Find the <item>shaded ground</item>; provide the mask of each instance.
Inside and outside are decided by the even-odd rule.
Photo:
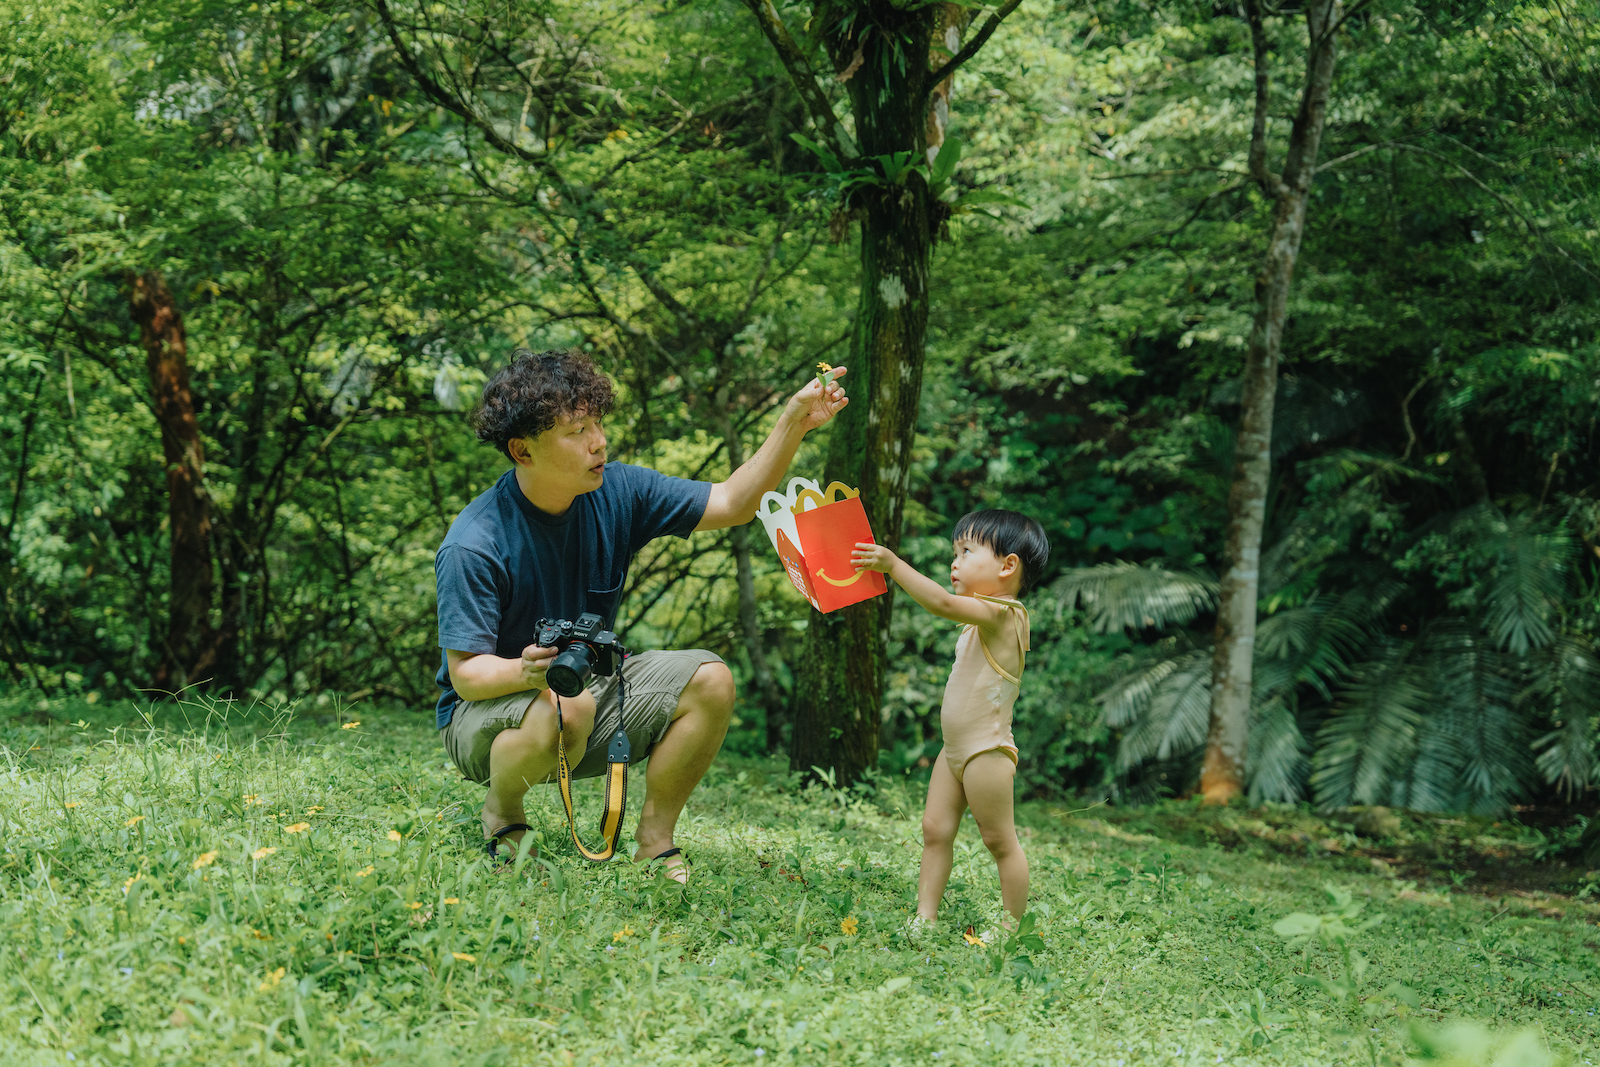
[[[1600,872],[1582,863],[1577,843],[1589,814],[1580,805],[1570,809],[1519,809],[1514,819],[1435,815],[1383,808],[1354,808],[1320,814],[1303,805],[1213,808],[1186,800],[1129,808],[1103,807],[1071,814],[1059,804],[1037,805],[1032,818],[1067,819],[1089,828],[1098,825],[1195,847],[1319,862],[1331,871],[1368,872],[1411,883],[1416,891],[1445,890],[1485,897],[1506,908],[1530,910],[1553,918],[1568,913],[1600,921]]]

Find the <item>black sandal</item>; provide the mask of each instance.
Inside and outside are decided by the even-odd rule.
[[[653,857],[652,862],[660,862],[675,856],[683,856],[682,849],[678,847],[672,847]],[[682,864],[678,865],[684,872],[684,881],[678,884],[687,885],[689,874],[689,862],[685,856]],[[674,882],[679,881],[667,873],[670,869],[663,862],[661,867],[657,868],[657,875],[664,874]]]
[[[503,855],[498,852],[496,846],[507,834],[522,831],[532,832],[533,827],[523,823],[512,823],[493,831],[485,843],[485,851],[492,861],[500,867],[515,861],[515,849],[512,855]]]

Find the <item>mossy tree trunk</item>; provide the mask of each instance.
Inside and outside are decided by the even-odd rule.
[[[953,75],[982,45],[1017,4],[1012,0],[994,13],[965,46],[960,46],[967,11],[954,4],[912,6],[883,1],[815,4],[808,31],[820,41],[849,102],[854,132],[838,119],[805,50],[790,35],[770,0],[746,0],[806,103],[822,144],[865,181],[857,184],[842,209],[858,222],[860,245],[858,308],[848,365],[853,403],[834,421],[823,478],[858,487],[877,541],[898,550],[921,391],[933,245],[947,208],[933,197],[922,175],[905,169],[904,163],[921,162],[943,139]],[[822,770],[844,787],[876,765],[893,591],[888,595],[811,619],[794,694],[790,766],[804,773]]]
[[[1211,715],[1200,789],[1206,802],[1227,803],[1246,789],[1248,746],[1261,544],[1270,471],[1272,421],[1282,339],[1294,266],[1300,249],[1333,76],[1336,33],[1343,18],[1341,0],[1311,0],[1304,7],[1308,33],[1306,76],[1280,176],[1268,168],[1270,50],[1261,0],[1246,0],[1255,60],[1255,108],[1249,158],[1250,175],[1274,207],[1266,255],[1255,285],[1256,309],[1243,372],[1242,415],[1236,450],[1236,465],[1228,500],[1229,518],[1214,647]]]
[[[179,309],[159,272],[136,273],[129,278],[132,316],[138,324],[152,392],[152,409],[160,430],[167,478],[170,563],[167,630],[162,657],[152,684],[156,688],[173,692],[208,678],[216,654],[210,617],[214,587],[211,520],[204,468],[204,452],[191,391],[185,327]]]

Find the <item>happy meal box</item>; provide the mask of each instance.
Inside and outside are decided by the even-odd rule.
[[[763,496],[758,514],[795,587],[820,611],[826,613],[888,592],[884,575],[874,571],[856,571],[850,559],[855,543],[875,541],[857,490],[835,481],[822,490],[811,479],[797,478],[790,481],[787,493],[768,492]]]

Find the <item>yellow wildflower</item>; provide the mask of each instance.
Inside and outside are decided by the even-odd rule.
[[[458,952],[453,952],[452,954],[455,960],[471,963],[476,963],[476,957],[470,954]]]
[[[123,890],[125,894],[136,882],[145,879],[142,872],[129,878],[124,883]]]
[[[286,833],[300,833],[310,828],[309,822],[300,822],[283,828]]]
[[[64,803],[65,808],[70,809],[80,806],[81,802],[77,801],[72,801]]]
[[[354,877],[363,878],[373,873],[375,868],[370,865],[360,871],[354,872]]]
[[[125,827],[129,828],[133,827],[146,818],[142,814],[128,819],[125,823]]]
[[[402,840],[402,836],[398,831],[390,830],[387,834],[387,838],[392,841],[396,841],[397,842]]]
[[[975,946],[982,946],[983,942],[981,938],[975,935],[970,926],[963,934],[963,939],[969,944]]]
[[[242,796],[245,806],[255,805],[261,803],[259,794],[251,794]]]
[[[626,925],[613,935],[613,942],[617,942],[627,937],[633,936],[634,932],[630,925]]]
[[[450,898],[445,898],[443,901],[444,904],[449,905],[454,905],[459,903],[459,898],[452,897]]]
[[[277,987],[281,982],[286,973],[285,967],[280,967],[275,970],[267,973],[264,981],[259,984],[258,991],[265,992]]]
[[[218,850],[211,850],[200,855],[194,860],[192,865],[195,870],[213,864],[218,854]]]
[[[259,861],[275,853],[278,848],[269,846],[257,849],[251,855],[253,860]]]
[[[414,901],[407,904],[406,906],[410,909],[415,911],[423,907],[422,903]]]
[[[306,814],[314,814],[323,811],[324,807],[319,805],[315,805],[306,809]]]
[[[848,936],[855,936],[858,932],[858,919],[852,916],[840,920],[840,926],[843,933]]]
[[[341,729],[348,730],[357,728],[361,725],[360,721],[352,721],[341,726]]]

